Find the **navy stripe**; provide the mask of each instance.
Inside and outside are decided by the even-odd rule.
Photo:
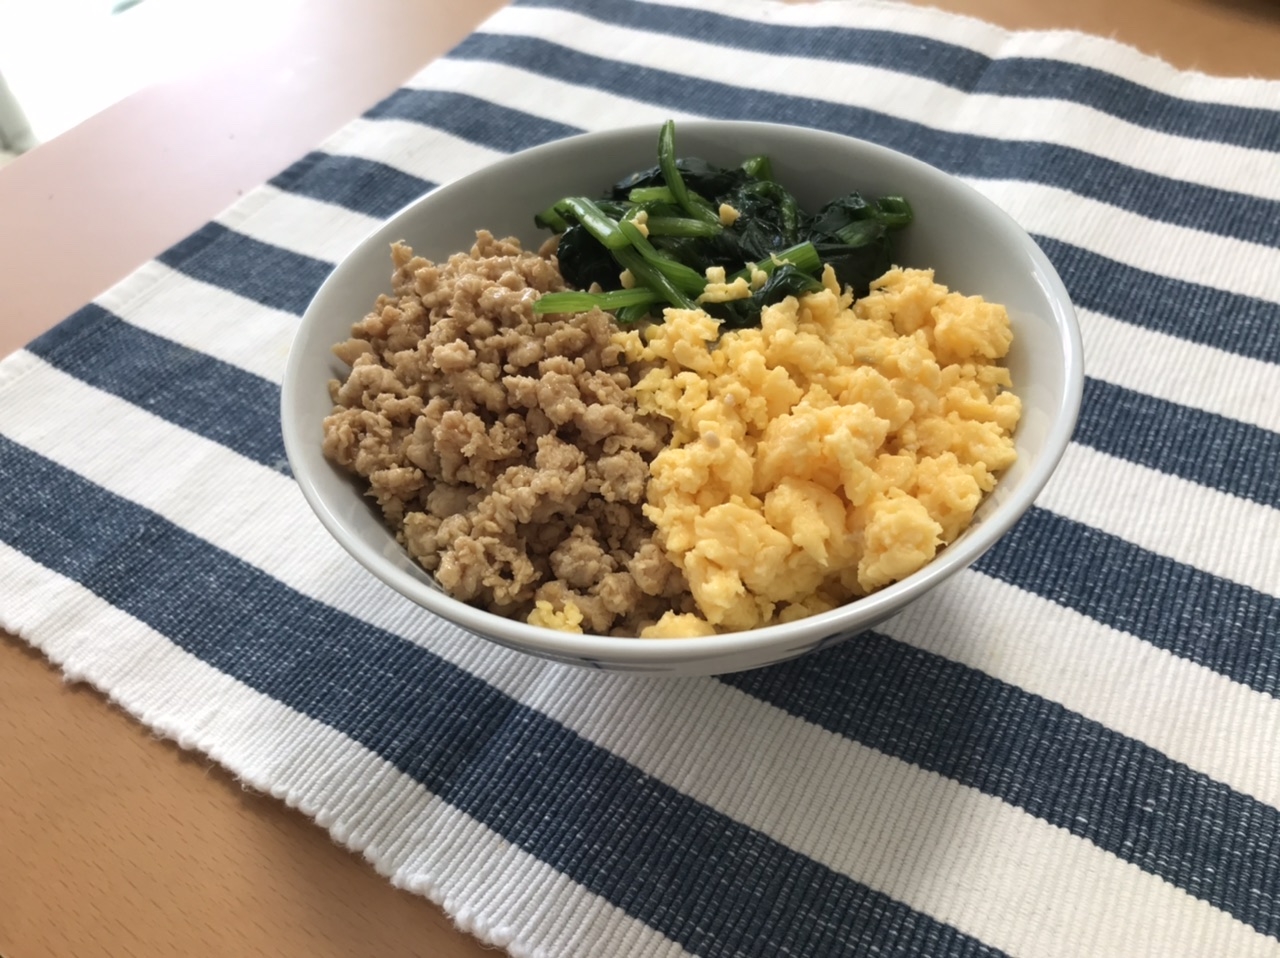
[[[1210,903],[1267,935],[1280,933],[1280,858],[1272,853],[1280,837],[1280,812],[1068,709],[962,665],[870,632],[841,646],[768,669],[722,677],[724,682],[830,731],[992,795],[1087,840]]]
[[[707,11],[621,0],[516,0],[516,5],[565,9],[611,24],[742,50],[871,66],[923,77],[965,92],[1024,98],[1041,98],[1073,101],[1147,128],[1185,137],[1274,150],[1280,142],[1280,111],[1181,99],[1098,69],[1055,60],[1011,57],[994,59],[973,50],[931,38],[883,30],[824,26],[807,27],[764,23]]]
[[[694,951],[715,943],[722,953],[766,953],[819,918],[878,912],[871,925],[909,925],[916,938],[900,953],[933,953],[923,935],[941,935],[940,927],[689,799],[414,645],[292,592],[252,567],[7,440],[0,440],[2,531],[12,545],[166,634],[211,665],[360,741],[454,805]],[[1222,908],[1266,934],[1274,934],[1278,860],[1264,852],[1274,845],[1280,813],[1067,710],[962,666],[869,633],[834,650],[724,681],[807,720],[1003,799],[1076,834]],[[863,929],[841,929],[844,939],[809,943],[808,953],[856,952],[872,943],[853,939]],[[980,953],[976,942],[940,943]],[[550,806],[555,816],[528,813]],[[726,935],[743,937],[730,949]],[[743,873],[762,884],[743,885]]]
[[[796,123],[870,140],[922,159],[953,174],[982,179],[1016,179],[1056,187],[1160,221],[1271,246],[1280,246],[1280,202],[1164,177],[1070,147],[1040,142],[995,140],[964,133],[937,130],[915,122],[869,110],[806,97],[787,96],[764,90],[753,90],[588,55],[538,38],[473,33],[449,54],[452,58],[516,64],[545,76],[693,114],[723,118]]]
[[[1280,509],[1280,434],[1235,419],[1165,401],[1100,380],[1087,378],[1074,440],[1111,455],[1266,505]]]
[[[211,222],[160,255],[158,261],[195,279],[224,288],[266,306],[300,315],[332,269],[332,264],[253,239],[215,222]]]
[[[361,158],[312,152],[272,179],[269,184],[280,190],[339,205],[356,212],[379,218],[387,218],[434,188],[436,184],[401,171],[383,163]]]
[[[581,129],[502,106],[487,100],[461,93],[403,88],[396,91],[367,112],[364,116],[369,119],[394,119],[420,123],[429,123],[435,128],[467,141],[507,152],[515,152],[534,143],[542,143],[581,133]]]
[[[1049,237],[1034,237],[1064,279],[1075,305],[1151,330],[1267,362],[1280,363],[1280,304],[1163,276],[1120,263],[1086,249]],[[272,182],[275,186],[376,217],[388,216],[435,185],[369,161],[313,153]],[[534,139],[539,129],[536,117],[526,124],[519,115],[515,116],[497,139],[480,143],[487,148],[506,149]],[[418,120],[430,124],[430,114],[423,111]],[[378,168],[366,173],[365,166]]]
[[[1074,305],[1142,327],[1266,362],[1280,363],[1280,304],[1160,275],[1129,266],[1077,246],[1040,235],[1034,239],[1053,263],[1069,290]]]
[[[283,447],[278,415],[279,389],[274,383],[202,353],[129,324],[91,303],[28,345],[27,349],[64,372],[263,465],[290,475]]]
[[[975,564],[978,571],[1043,597],[1204,666],[1265,694],[1280,696],[1280,599],[1211,575],[1190,565],[1146,551],[1124,539],[1033,506],[1026,516]],[[1180,521],[1172,513],[1167,521]]]
[[[1149,552],[1118,538],[1035,508],[977,564],[980,570],[1202,664],[1266,693],[1279,695],[1280,649],[1269,637],[1280,634],[1280,600]],[[156,414],[266,464],[279,468],[284,461],[277,417],[277,387],[239,369],[135,329],[93,306],[32,344],[52,365],[145,407]],[[1081,416],[1080,439],[1117,456],[1139,460],[1168,473],[1186,472],[1192,480],[1230,484],[1224,491],[1261,500],[1276,496],[1278,470],[1267,473],[1268,463],[1275,461],[1280,436],[1090,380]],[[1223,435],[1251,453],[1230,458],[1216,445]],[[234,417],[225,406],[215,414],[209,396],[236,397]],[[76,330],[91,323],[101,328],[91,340],[76,335]],[[1131,417],[1141,425],[1126,426]]]
[[[124,500],[6,439],[0,440],[0,536],[38,563],[71,578],[217,669],[356,740],[456,808],[695,953],[725,955],[996,955],[995,950],[807,858],[680,793],[420,647],[314,601],[141,507]]]
[[[1225,492],[1280,509],[1280,434],[1232,419],[1163,400],[1094,379],[1088,379],[1076,436],[1077,441],[1109,454]],[[209,259],[203,252],[187,255],[184,268],[203,280],[254,299],[259,278],[238,272],[231,266],[255,258],[261,264],[272,264],[285,271],[295,255],[217,226],[219,258]],[[289,278],[294,309],[302,311],[316,289],[305,284],[308,278],[296,273]],[[330,268],[316,259],[308,261],[316,266],[309,278],[317,287]],[[1090,285],[1091,280],[1071,272],[1067,282]],[[1120,288],[1116,294],[1122,298],[1130,295]]]

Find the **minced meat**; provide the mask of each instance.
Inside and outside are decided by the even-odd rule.
[[[614,320],[600,310],[569,316],[534,316],[537,294],[565,288],[551,248],[535,254],[481,230],[471,250],[434,265],[402,244],[392,245],[393,288],[333,351],[352,368],[346,379],[329,384],[335,409],[324,421],[324,454],[362,477],[397,538],[452,596],[503,615],[527,618],[537,603],[555,610],[575,609],[586,632],[633,636],[668,610],[692,611],[687,584],[655,537],[655,527],[642,513],[650,462],[669,440],[668,420],[639,414],[633,389],[640,372],[629,369],[622,349],[613,342]]]

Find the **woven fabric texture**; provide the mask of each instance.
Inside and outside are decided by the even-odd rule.
[[[1010,33],[970,19],[874,0],[788,5],[752,0],[518,0],[393,95],[203,228],[0,365],[0,623],[40,648],[74,677],[92,682],[144,722],[305,812],[398,884],[437,900],[467,929],[519,956],[921,956],[1280,955],[1280,83],[1185,74],[1109,41],[1061,33]],[[319,527],[289,474],[278,427],[279,380],[297,319],[334,263],[384,218],[427,190],[521,148],[570,134],[671,118],[761,119],[824,128],[894,147],[961,177],[1010,212],[1038,241],[1068,284],[1084,330],[1087,382],[1079,427],[1058,473],[1025,519],[977,564],[875,631],[789,664],[713,679],[675,681],[574,670],[489,646],[400,599],[363,572]]]

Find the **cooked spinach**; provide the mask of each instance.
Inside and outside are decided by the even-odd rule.
[[[754,177],[744,169],[733,170],[716,167],[699,157],[673,158],[676,166],[686,187],[694,193],[708,199],[724,195],[742,183]],[[635,200],[630,194],[634,189],[648,187],[668,187],[662,166],[658,165],[632,174],[615,184],[608,195],[616,201]],[[674,124],[671,128],[674,136]]]
[[[657,166],[636,172],[616,183],[601,198],[567,197],[535,216],[536,224],[559,234],[558,258],[566,282],[582,291],[596,284],[604,293],[555,293],[543,295],[534,306],[537,313],[578,311],[591,305],[615,309],[620,322],[633,322],[659,312],[664,305],[691,308],[705,289],[708,267],[723,267],[730,276],[751,279],[753,268],[764,271],[769,278],[746,297],[724,303],[706,303],[702,307],[728,327],[759,325],[761,309],[785,298],[819,290],[823,265],[832,265],[839,283],[864,296],[871,281],[892,266],[894,233],[910,224],[914,215],[906,199],[894,195],[868,200],[855,191],[830,201],[815,214],[806,213],[788,190],[774,179],[768,156],[750,156],[738,168],[721,168],[697,157],[676,157],[674,123],[668,120],[659,133]],[[622,270],[628,271],[637,288],[620,297]],[[720,210],[727,205],[737,214],[721,218]]]
[[[611,289],[618,286],[619,267],[607,248],[598,242],[583,226],[575,224],[568,227],[561,233],[558,248],[561,272],[566,282],[577,289],[586,290],[596,283],[603,289]]]
[[[745,298],[721,303],[703,304],[702,308],[720,321],[725,328],[746,328],[760,325],[761,312],[765,306],[778,302],[788,296],[797,296],[821,290],[823,285],[815,276],[804,271],[792,263],[783,263],[774,270],[764,284]]]

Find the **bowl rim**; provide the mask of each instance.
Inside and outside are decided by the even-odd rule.
[[[302,435],[290,411],[296,399],[304,357],[299,345],[329,287],[344,280],[344,268],[384,230],[445,193],[466,189],[470,182],[545,156],[574,153],[586,142],[657,134],[655,123],[637,124],[578,134],[521,150],[430,190],[383,220],[339,261],[313,296],[298,325],[286,364],[280,402],[282,431],[287,460],[304,497],[328,532],[366,569],[385,584],[427,610],[488,640],[552,658],[621,663],[642,667],[659,667],[750,653],[783,644],[803,649],[816,638],[850,635],[890,615],[981,556],[1020,519],[1041,492],[1064,455],[1078,418],[1084,382],[1082,337],[1075,311],[1064,283],[1042,249],[1008,213],[964,181],[908,154],[851,136],[813,128],[759,121],[679,120],[680,131],[708,134],[730,130],[750,133],[754,127],[773,134],[810,136],[849,146],[914,169],[916,175],[945,182],[948,189],[960,189],[1023,240],[1051,308],[1064,359],[1064,390],[1051,415],[1040,457],[1023,477],[1018,488],[971,532],[945,548],[922,569],[863,598],[802,619],[749,630],[705,636],[653,639],[561,632],[485,611],[430,587],[387,561],[380,551],[351,531],[322,495],[305,464],[303,444],[312,440]]]

